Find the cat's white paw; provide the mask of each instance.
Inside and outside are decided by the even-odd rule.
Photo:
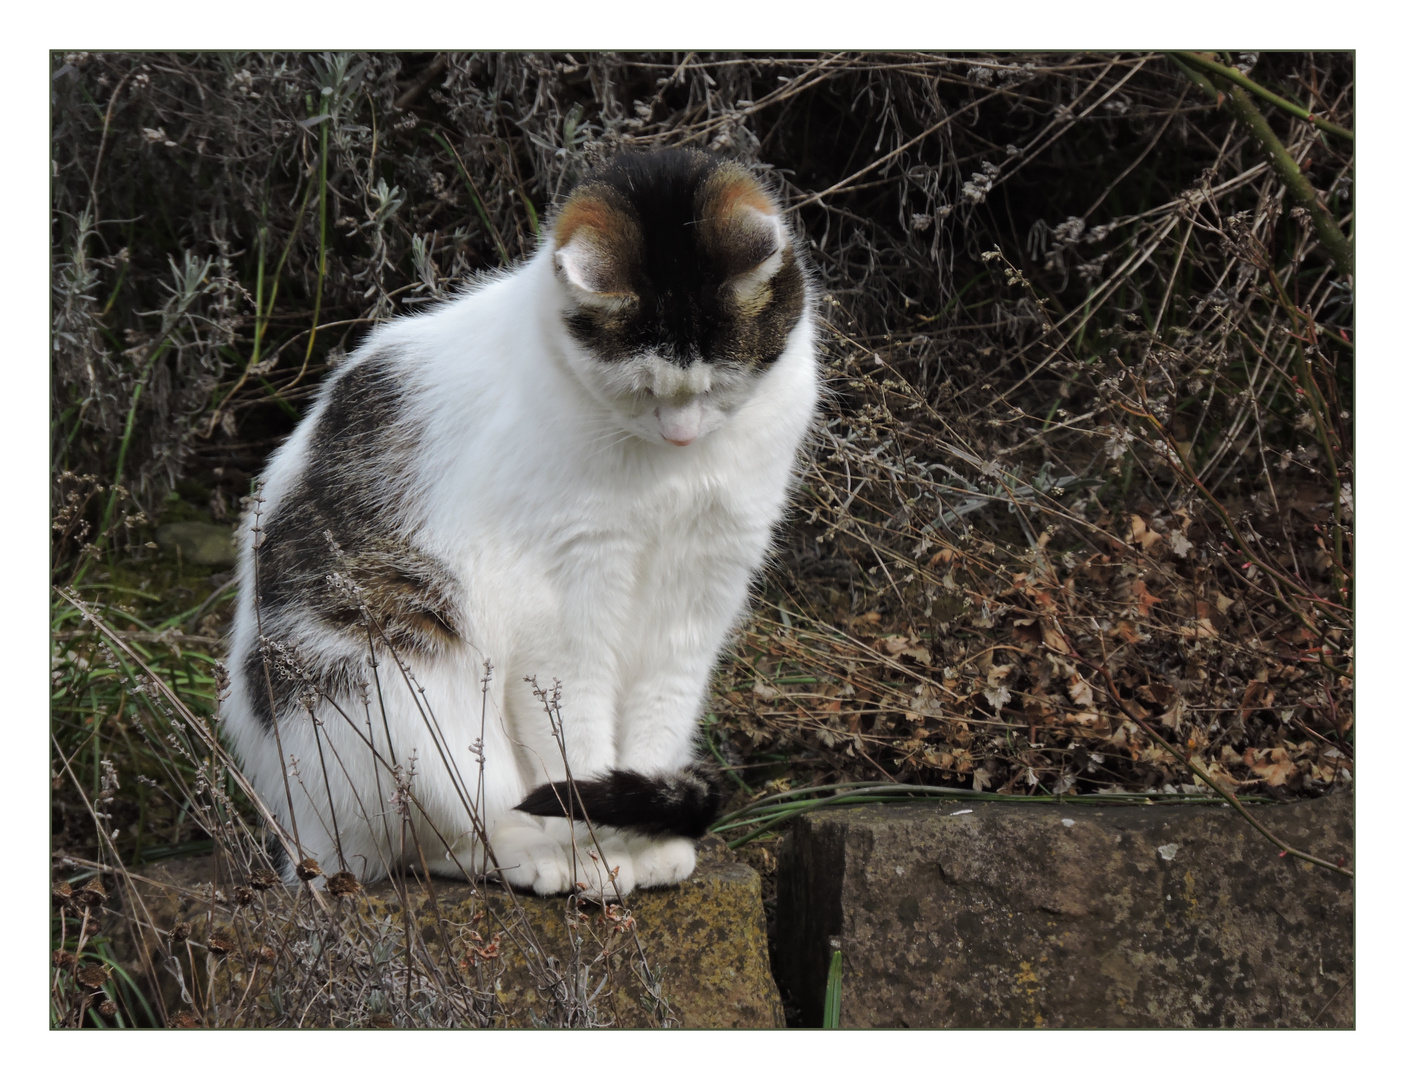
[[[636,886],[636,874],[630,850],[621,834],[607,827],[596,826],[593,832],[581,823],[572,824],[563,819],[546,819],[543,823],[544,832],[558,843],[565,859],[574,864],[571,871],[575,884],[582,887],[584,894],[593,899],[608,901],[618,895],[628,895]]]
[[[674,884],[687,878],[693,871],[696,865],[696,843],[689,838],[675,837],[664,839],[633,837],[628,842],[628,848],[633,860],[634,882],[637,888],[650,888]]]
[[[575,891],[574,875],[568,858],[558,843],[538,827],[531,825],[514,825],[496,829],[490,838],[496,865],[488,867],[514,888],[531,891],[539,895],[550,895]]]
[[[498,875],[515,888],[531,891],[539,895],[555,895],[583,891],[588,897],[599,900],[627,894],[635,888],[635,876],[630,852],[622,838],[611,830],[597,828],[595,838],[580,824],[573,830],[565,820],[548,819],[542,828],[532,824],[503,826],[493,832],[492,841]]]

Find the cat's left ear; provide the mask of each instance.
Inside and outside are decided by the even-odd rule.
[[[751,174],[736,166],[722,165],[707,183],[701,217],[704,243],[712,256],[727,272],[725,288],[731,292],[744,311],[764,306],[770,299],[770,281],[784,264],[791,243],[779,210],[770,196]]]
[[[579,192],[568,200],[554,226],[553,234],[557,247],[554,257],[556,271],[579,304],[609,311],[619,310],[638,299],[629,284],[627,268],[639,245],[638,229],[632,218],[613,207],[605,200],[589,192]]]

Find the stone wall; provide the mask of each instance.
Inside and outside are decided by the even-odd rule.
[[[781,850],[771,954],[805,1025],[819,1026],[831,954],[837,946],[843,961],[841,1027],[1021,1028],[1350,1028],[1354,1021],[1353,879],[1284,857],[1228,807],[923,802],[825,811],[802,817]],[[129,970],[169,971],[173,956],[209,988],[187,1020],[210,1026],[282,1024],[266,955],[339,934],[392,933],[412,919],[441,969],[464,969],[482,1021],[494,1027],[597,1022],[609,1026],[776,1027],[784,1020],[768,957],[760,878],[713,839],[703,845],[698,872],[680,887],[636,893],[612,912],[560,898],[510,897],[500,888],[436,881],[433,900],[420,884],[401,894],[388,883],[330,901],[330,915],[274,889],[252,894],[204,858],[142,867],[137,895],[124,898],[125,910],[144,912],[126,946]],[[1353,804],[1348,794],[1253,810],[1282,840],[1326,858],[1352,863]],[[612,992],[570,1009],[552,979],[588,970],[591,987],[605,975]],[[388,1016],[327,1009],[338,1027],[389,1022]],[[639,977],[642,953],[666,1003],[650,997]],[[397,1012],[397,1026],[417,1022]]]

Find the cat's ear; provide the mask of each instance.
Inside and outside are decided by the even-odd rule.
[[[578,303],[609,311],[619,310],[638,299],[630,286],[627,269],[638,248],[639,234],[633,219],[590,192],[581,192],[569,198],[554,226],[553,234],[556,245],[554,259],[557,273]]]
[[[770,281],[784,264],[790,243],[780,212],[772,199],[753,176],[736,166],[724,165],[717,169],[706,186],[702,215],[704,244],[727,275],[724,289],[729,290],[744,312],[755,313],[771,299]]]

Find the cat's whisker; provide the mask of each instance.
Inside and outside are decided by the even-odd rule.
[[[628,431],[616,431],[603,433],[599,438],[587,444],[586,448],[590,451],[588,458],[593,459],[602,456],[610,450],[638,437]]]

